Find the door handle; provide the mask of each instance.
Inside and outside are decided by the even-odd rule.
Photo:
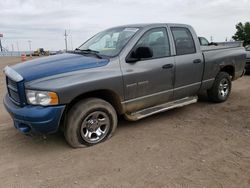
[[[196,59],[192,62],[196,64],[198,63],[201,63],[203,61],[200,59]]]
[[[161,67],[164,69],[168,69],[173,68],[173,64],[166,64]]]

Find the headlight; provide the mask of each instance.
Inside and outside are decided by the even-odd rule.
[[[43,91],[27,90],[26,91],[26,97],[29,104],[36,105],[48,106],[49,105],[56,105],[60,102],[59,101],[57,94],[55,92]]]

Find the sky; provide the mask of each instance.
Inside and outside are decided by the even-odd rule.
[[[192,25],[199,36],[203,36],[210,40],[212,35],[213,41],[225,41],[226,37],[229,40],[235,32],[235,25],[239,22],[245,22],[250,21],[250,0],[155,0],[63,0],[0,0],[0,31],[4,36],[2,39],[2,46],[10,50],[29,50],[29,41],[31,41],[31,46],[32,50],[42,47],[46,50],[56,50],[65,49],[64,32],[66,28],[68,35],[68,45],[70,50],[77,47],[90,37],[100,31],[114,26],[137,23],[182,23]]]

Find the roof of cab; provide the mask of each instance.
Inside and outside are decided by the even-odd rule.
[[[186,24],[172,23],[140,23],[138,24],[134,24],[122,25],[114,27],[114,28],[121,27],[133,27],[138,28],[153,27],[158,27],[166,25],[170,26],[183,27],[189,27],[191,26]]]

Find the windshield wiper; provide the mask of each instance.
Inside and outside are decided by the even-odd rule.
[[[74,50],[79,51],[80,51],[87,54],[94,54],[97,58],[102,59],[103,57],[98,54],[100,52],[98,51],[97,51],[89,49],[83,49],[85,50],[77,48]]]

